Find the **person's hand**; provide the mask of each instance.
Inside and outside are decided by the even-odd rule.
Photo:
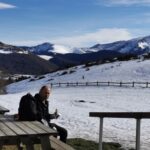
[[[60,115],[58,112],[57,108],[54,113],[56,118],[57,119]]]

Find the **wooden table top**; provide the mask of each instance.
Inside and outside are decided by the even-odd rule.
[[[0,139],[4,138],[13,137],[20,136],[18,137],[23,137],[27,136],[30,137],[30,136],[32,137],[40,135],[40,136],[45,135],[57,135],[57,131],[54,130],[49,127],[46,126],[37,121],[3,121],[1,122],[0,123]]]

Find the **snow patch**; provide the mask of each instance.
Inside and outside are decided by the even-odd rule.
[[[149,47],[149,44],[145,42],[139,42],[138,44],[138,48],[139,47],[142,49],[146,49],[144,48]]]
[[[37,55],[40,57],[46,60],[49,60],[53,58],[52,56],[44,55]]]
[[[52,51],[56,53],[58,53],[65,54],[70,52],[70,49],[64,46],[60,45],[53,45],[54,50],[50,50],[50,53]]]
[[[11,51],[5,51],[7,50],[0,49],[0,53],[3,54],[9,54],[13,52]]]

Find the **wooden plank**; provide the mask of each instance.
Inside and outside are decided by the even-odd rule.
[[[150,118],[150,112],[90,112],[89,115],[91,117],[103,117],[118,118],[134,118],[138,119],[143,118]]]
[[[32,122],[33,124],[46,131],[47,132],[52,134],[53,135],[57,135],[57,131],[49,127],[48,127],[37,121],[36,122]]]
[[[4,124],[18,135],[26,135],[28,133],[26,133],[14,123],[12,122],[4,122]]]
[[[29,127],[37,133],[35,134],[40,134],[38,135],[43,134],[50,134],[48,133],[44,130],[34,124],[33,123],[32,121],[28,122],[29,121],[23,121],[24,124]]]
[[[0,129],[0,138],[6,135],[3,133],[5,132],[1,131],[1,127]]]
[[[0,128],[1,132],[5,133],[1,135],[0,133],[0,136],[5,136],[3,135],[10,136],[16,136],[16,134],[8,127],[4,124],[5,123],[0,122]]]
[[[17,121],[13,123],[15,124],[20,128],[26,133],[32,135],[30,134],[35,134],[37,133],[33,130],[31,130],[33,129],[27,126],[21,121]]]
[[[65,144],[67,143],[64,143],[58,139],[52,136],[50,136],[50,141],[52,148],[54,148],[56,150],[75,150],[75,149],[71,147],[72,146]]]

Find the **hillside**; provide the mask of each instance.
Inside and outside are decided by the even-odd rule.
[[[0,57],[0,70],[6,72],[10,74],[44,74],[50,72],[51,72],[57,69],[57,66],[35,55],[31,54],[22,54],[18,53],[2,54],[1,52]]]
[[[149,71],[150,65],[150,60],[141,61],[140,59],[136,59],[138,60],[124,61],[120,61],[111,63],[107,63],[99,65],[90,66],[88,67],[84,65],[70,68],[44,75],[41,80],[40,77],[34,76],[30,79],[22,81],[18,83],[15,83],[9,86],[8,87],[8,91],[15,92],[16,90],[20,92],[22,92],[25,90],[29,90],[35,86],[35,88],[40,88],[39,82],[43,84],[57,83],[62,82],[85,82],[92,81],[90,82],[97,81],[107,81],[105,82],[112,81],[118,81],[118,82],[122,81],[126,82],[131,81],[141,81],[148,82],[150,78],[150,69]],[[18,86],[18,89],[13,88]],[[26,85],[26,87],[23,86]],[[84,75],[84,80],[83,78]]]

